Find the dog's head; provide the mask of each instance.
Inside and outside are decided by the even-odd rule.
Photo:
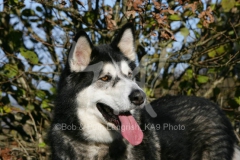
[[[126,24],[120,31],[111,44],[107,45],[94,46],[85,32],[79,32],[74,40],[68,59],[68,65],[70,73],[68,77],[70,85],[75,85],[76,90],[80,88],[76,94],[77,115],[83,128],[83,134],[85,138],[91,141],[110,143],[117,137],[121,135],[118,129],[121,127],[122,136],[135,146],[140,143],[143,135],[142,134],[139,127],[134,119],[131,115],[131,111],[134,109],[143,107],[146,100],[146,96],[142,90],[137,84],[134,77],[135,61],[134,39],[133,24]],[[128,127],[136,127],[134,128],[126,128]]]

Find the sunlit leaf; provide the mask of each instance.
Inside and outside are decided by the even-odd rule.
[[[6,113],[10,113],[11,111],[11,107],[6,105],[6,106],[3,107],[3,111]]]
[[[18,0],[11,0],[9,1],[11,5],[16,5],[18,2]]]
[[[152,93],[154,93],[152,89],[148,88],[146,88],[144,89],[147,96],[149,97],[153,97],[154,94]]]
[[[28,60],[31,64],[38,64],[38,60],[39,62],[38,57],[35,52],[29,50],[23,49],[25,48],[20,48],[20,52],[22,56]]]
[[[234,97],[234,99],[239,106],[240,104],[240,97]]]
[[[222,45],[216,49],[217,54],[220,55],[226,52],[226,46],[224,45]]]
[[[239,7],[240,5],[240,1],[237,1],[235,4],[235,6]]]
[[[46,95],[46,93],[42,90],[37,90],[36,93],[37,97],[40,97],[38,98],[44,99]]]
[[[222,7],[224,12],[228,12],[233,8],[235,4],[235,0],[222,0],[221,3]]]
[[[212,58],[216,56],[216,51],[214,50],[212,50],[208,52],[208,56]]]
[[[196,31],[194,31],[194,33],[197,39],[199,39],[201,35]]]
[[[216,73],[216,69],[214,68],[209,68],[207,72],[207,73],[211,74],[212,73]]]
[[[187,69],[184,75],[184,79],[187,80],[189,80],[193,78],[193,73],[192,69]]]
[[[11,78],[15,77],[18,73],[18,68],[16,64],[15,65],[11,64],[5,64],[4,67],[4,75],[9,78]]]
[[[213,11],[216,7],[216,4],[211,4],[210,7]]]
[[[191,95],[192,91],[191,87],[187,92],[187,95]]]
[[[229,30],[228,35],[234,35],[234,31],[232,31],[234,30],[230,31]]]
[[[173,14],[168,17],[170,19],[168,20],[177,21],[182,20],[181,16],[180,16],[176,14]]]
[[[180,33],[185,37],[189,35],[189,29],[188,29],[184,27],[185,28],[182,28],[180,29]]]
[[[41,107],[44,109],[49,108],[49,100],[48,99],[44,99],[42,102]]]
[[[201,29],[202,27],[203,29],[203,26],[200,22],[199,24],[198,22],[197,27]]]
[[[200,83],[204,83],[208,82],[209,78],[209,77],[202,75],[198,75],[197,77],[197,81]]]
[[[187,17],[191,16],[192,14],[193,16],[193,12],[190,10],[188,10],[184,12],[183,15]]]
[[[43,148],[47,145],[43,142],[41,143],[40,144],[39,142],[38,147]]]

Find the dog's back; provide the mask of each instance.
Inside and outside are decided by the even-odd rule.
[[[144,112],[145,126],[149,123],[153,125],[160,142],[161,150],[161,159],[172,160],[180,159],[185,160],[196,160],[200,159],[207,160],[231,160],[234,152],[234,145],[236,144],[236,140],[233,129],[230,122],[224,114],[217,105],[206,99],[197,97],[183,96],[166,96],[152,102],[150,105],[154,107],[154,111],[158,114],[156,118],[152,118],[145,110]]]

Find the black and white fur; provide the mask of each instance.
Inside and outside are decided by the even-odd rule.
[[[49,136],[50,143],[52,150],[52,159],[72,160],[89,159],[122,159],[137,160],[141,159],[172,160],[240,160],[240,153],[236,146],[236,140],[233,129],[230,122],[217,105],[206,99],[194,97],[182,96],[169,96],[161,98],[144,107],[146,100],[145,95],[134,79],[135,59],[133,24],[126,24],[119,32],[111,44],[93,46],[90,40],[85,32],[79,32],[74,40],[64,71],[62,73],[58,87],[58,95],[56,99],[55,109]],[[131,111],[142,130],[144,135],[142,143],[138,145],[134,146],[128,143],[122,136],[115,124],[105,118],[98,108],[107,106],[113,110],[114,114]],[[147,111],[147,107],[153,107],[153,110],[157,113],[157,117],[153,118]],[[184,126],[175,130],[165,125],[172,126]]]

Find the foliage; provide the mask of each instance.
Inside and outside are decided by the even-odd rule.
[[[226,111],[233,122],[239,123],[240,91],[240,63],[239,51],[240,47],[240,0],[209,1],[191,0],[154,0],[150,1],[142,0],[123,0],[111,1],[97,0],[93,2],[89,0],[85,1],[78,0],[74,1],[54,0],[49,1],[37,0],[4,0],[0,7],[0,38],[0,113],[1,117],[0,138],[2,151],[0,156],[7,158],[12,156],[19,157],[34,157],[38,159],[50,156],[47,147],[46,133],[50,122],[57,81],[66,60],[67,53],[74,35],[78,30],[83,29],[88,32],[94,44],[109,43],[116,31],[127,22],[134,22],[136,27],[136,48],[139,62],[142,85],[150,100],[168,94],[181,94],[202,96],[217,102]],[[15,147],[20,151],[8,150]]]

